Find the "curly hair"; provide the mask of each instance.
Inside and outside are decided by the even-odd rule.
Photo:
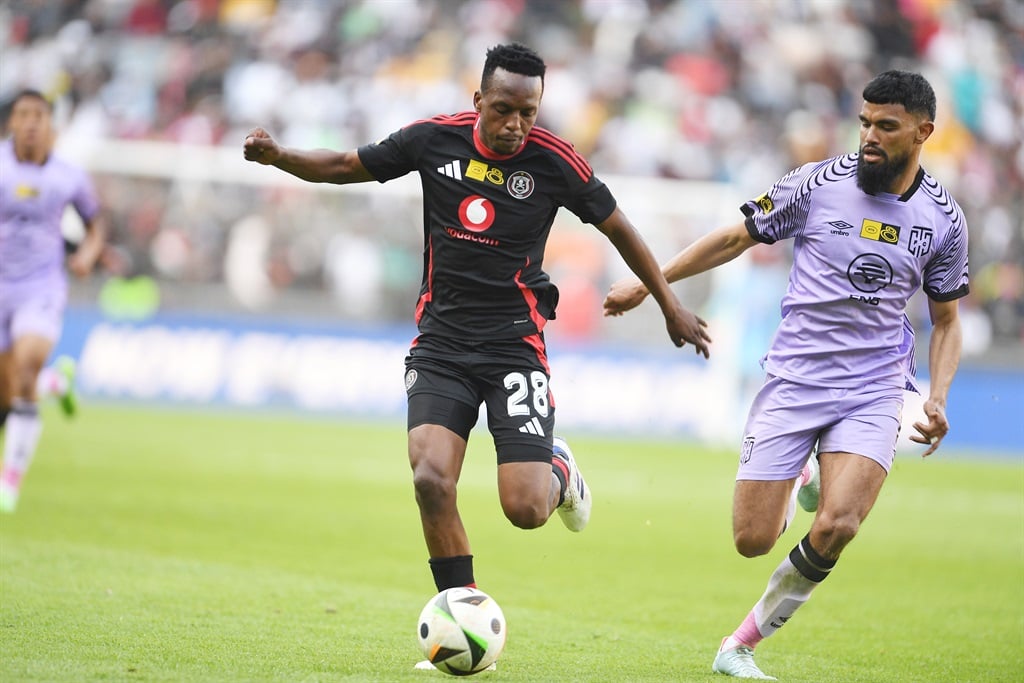
[[[532,77],[539,76],[543,86],[546,65],[542,58],[530,48],[518,43],[495,45],[487,51],[481,79],[481,91],[486,91],[490,83],[491,78],[496,69],[500,68],[508,72]]]
[[[890,70],[876,75],[865,87],[863,91],[864,100],[873,104],[901,104],[908,113],[927,116],[928,120],[934,121],[936,113],[936,97],[931,85],[922,75],[908,71]]]

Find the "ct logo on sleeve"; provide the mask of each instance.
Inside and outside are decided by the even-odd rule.
[[[933,239],[933,232],[929,227],[914,226],[911,230],[908,246],[908,250],[915,256],[920,257],[930,253]]]

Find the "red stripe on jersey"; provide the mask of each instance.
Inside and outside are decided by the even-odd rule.
[[[537,299],[534,293],[526,285],[521,282],[520,277],[523,270],[518,270],[515,276],[514,280],[519,288],[522,295],[528,305],[530,318],[534,323],[538,331],[542,331],[547,321],[547,319],[539,313],[537,306]],[[529,264],[529,258],[526,263]]]
[[[540,334],[538,333],[522,338],[522,340],[535,349],[538,359],[547,374],[551,374],[546,355],[546,350],[544,342]],[[549,389],[549,404],[554,408],[554,398]]]
[[[415,311],[415,321],[418,326],[424,311],[425,305],[432,300],[433,261],[432,238],[428,240],[428,261],[426,266],[427,282],[427,291],[421,295],[417,303]]]
[[[424,123],[433,123],[441,125],[459,126],[464,125],[473,125],[478,117],[478,114],[474,111],[468,111],[455,114],[447,114],[437,115],[427,119],[421,119],[408,124],[405,128],[414,125]]]
[[[578,153],[569,142],[542,128],[534,127],[530,132],[529,140],[555,152],[574,169],[584,182],[588,181],[593,174],[593,170],[587,161]]]

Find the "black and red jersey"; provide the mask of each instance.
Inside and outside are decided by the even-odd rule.
[[[420,332],[480,340],[525,337],[541,331],[546,321],[553,318],[559,293],[542,268],[546,242],[558,208],[563,205],[586,223],[600,223],[611,215],[617,205],[612,195],[570,143],[535,125],[519,152],[508,156],[497,155],[484,146],[476,132],[478,114],[473,111],[415,122],[379,142],[358,148],[361,162],[380,183],[417,171],[423,188],[424,228],[424,270],[416,317]]]

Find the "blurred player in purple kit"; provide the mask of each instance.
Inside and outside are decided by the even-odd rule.
[[[567,444],[553,435],[555,410],[542,328],[554,316],[559,292],[542,269],[545,243],[560,205],[601,230],[654,295],[662,309],[671,340],[678,346],[689,343],[707,357],[707,336],[703,321],[684,309],[670,290],[652,253],[583,157],[568,142],[535,125],[542,96],[546,65],[534,51],[513,43],[488,50],[473,110],[414,122],[381,141],[347,152],[282,149],[262,128],[251,131],[244,144],[245,159],[274,166],[307,181],[341,184],[394,179],[416,170],[423,186],[424,220],[423,280],[415,315],[419,330],[406,361],[409,459],[431,568],[437,589],[475,584],[469,541],[456,505],[456,490],[470,433],[483,402],[497,453],[499,498],[504,514],[515,526],[528,529],[542,526],[557,508],[567,528],[579,532],[590,518],[591,496]]]
[[[673,257],[662,269],[671,283],[730,261],[755,244],[794,239],[793,265],[782,304],[782,319],[763,363],[768,377],[752,404],[747,420],[734,494],[733,527],[736,549],[746,558],[767,554],[792,518],[795,500],[816,514],[810,530],[773,572],[765,592],[739,627],[722,641],[712,670],[741,678],[769,679],[752,660],[755,646],[786,623],[827,576],[873,506],[894,459],[905,389],[914,390],[914,332],[905,314],[908,299],[923,286],[933,323],[929,351],[930,391],[911,440],[926,445],[924,457],[934,452],[949,429],[944,406],[962,352],[958,300],[968,293],[968,233],[962,211],[944,188],[918,165],[922,146],[934,130],[935,94],[920,74],[889,70],[875,77],[863,90],[859,152],[801,166],[781,179],[765,194],[741,207],[746,221],[712,231]],[[605,302],[606,315],[617,315],[637,305],[646,294],[641,282],[624,281],[614,284]]]
[[[51,104],[40,92],[28,90],[18,93],[12,101],[7,127],[11,137],[0,144],[0,381],[5,389],[0,393],[6,413],[2,467],[0,471],[0,511],[14,512],[23,480],[33,457],[41,431],[38,403],[40,384],[44,391],[70,396],[73,370],[63,358],[52,371],[43,372],[44,365],[60,336],[68,286],[65,268],[65,242],[60,228],[64,212],[69,205],[79,214],[86,228],[86,236],[67,260],[67,269],[80,278],[90,274],[106,240],[94,187],[85,172],[53,154],[54,132]],[[73,404],[67,404],[65,410],[73,410]]]

